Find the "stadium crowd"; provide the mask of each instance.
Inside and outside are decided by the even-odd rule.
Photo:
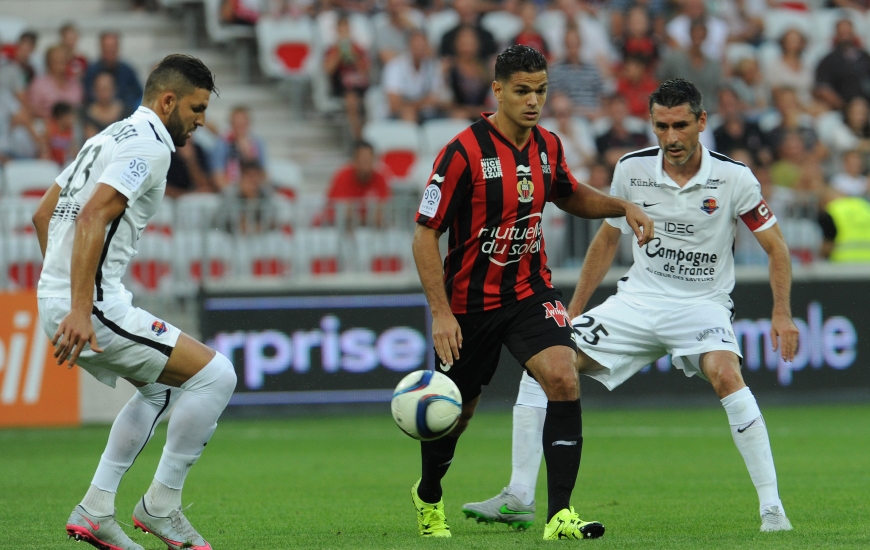
[[[399,226],[407,234],[411,213],[392,208],[400,198],[417,200],[437,149],[398,162],[418,167],[400,176],[381,145],[376,122],[403,122],[415,129],[449,128],[450,134],[495,107],[490,87],[496,53],[516,42],[540,49],[550,60],[548,100],[541,123],[562,137],[570,167],[578,177],[606,191],[616,162],[624,153],[654,144],[646,98],[664,78],[685,77],[702,91],[709,121],[701,143],[751,166],[782,225],[796,261],[870,261],[870,57],[863,37],[870,36],[870,3],[860,0],[801,1],[595,0],[416,0],[224,0],[219,14],[226,25],[256,25],[265,20],[309,21],[317,30],[319,47],[315,71],[341,109],[354,155],[347,165],[338,167],[314,208],[300,199],[298,182],[290,182],[283,164],[266,156],[267,146],[252,126],[249,108],[240,105],[173,154],[166,190],[169,199],[209,195],[212,207],[203,227],[233,235],[295,232],[297,243],[302,241],[301,227],[371,227],[382,230]],[[99,56],[90,60],[79,52],[77,26],[67,23],[50,39],[28,31],[3,48],[0,64],[0,163],[43,158],[63,167],[74,159],[84,140],[136,110],[142,95],[141,76],[119,55],[122,36],[109,30],[99,36]],[[546,233],[551,263],[569,265],[581,260],[595,227],[558,217],[550,220]],[[738,237],[736,256],[738,263],[764,263],[764,255],[751,239]],[[53,40],[42,59],[34,59],[37,40]],[[179,210],[176,228],[187,224]]]

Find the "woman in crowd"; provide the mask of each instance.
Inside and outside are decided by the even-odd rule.
[[[99,73],[94,80],[92,92],[94,100],[84,111],[83,116],[85,138],[89,139],[113,123],[125,118],[127,113],[123,102],[116,97],[115,77],[111,72],[105,71]]]
[[[479,117],[491,92],[490,88],[492,77],[480,56],[480,47],[478,38],[474,28],[465,26],[461,28],[456,35],[455,48],[456,54],[449,62],[446,72],[446,80],[452,95],[451,111],[455,118],[467,118],[473,120]]]

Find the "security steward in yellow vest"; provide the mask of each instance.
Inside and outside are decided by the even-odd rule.
[[[819,222],[822,228],[824,240],[820,252],[822,256],[832,262],[847,263],[870,263],[870,202],[862,197],[853,197],[840,195],[828,202],[824,209],[819,215]]]

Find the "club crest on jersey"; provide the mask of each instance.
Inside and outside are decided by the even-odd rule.
[[[534,185],[530,178],[531,178],[531,167],[527,167],[522,165],[517,165],[517,177],[518,181],[517,185],[518,197],[519,202],[523,203],[527,203],[533,200]]]
[[[168,331],[167,326],[165,322],[158,320],[154,320],[151,325],[151,329],[152,333],[156,336],[160,336]]]
[[[702,200],[700,209],[708,215],[712,216],[720,209],[718,202],[716,198],[707,196]]]
[[[540,155],[542,172],[545,174],[551,174],[551,167],[548,163],[548,157],[546,152],[541,152]]]
[[[570,323],[570,319],[564,306],[561,301],[556,301],[555,306],[550,302],[545,302],[543,305],[546,311],[546,315],[545,319],[553,318],[559,327],[565,327]]]

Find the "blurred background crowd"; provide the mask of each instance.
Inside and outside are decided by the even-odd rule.
[[[209,50],[233,61],[233,76],[218,72],[218,87],[229,81],[228,97],[212,100],[223,105],[191,142],[175,151],[168,176],[167,201],[140,243],[141,264],[132,266],[135,284],[152,291],[192,292],[202,278],[314,275],[343,272],[402,273],[413,269],[409,245],[414,212],[438,151],[454,135],[495,105],[490,88],[496,54],[509,44],[526,44],[544,52],[550,62],[548,99],[541,124],[561,136],[569,165],[579,179],[607,192],[616,161],[627,152],[655,144],[649,121],[648,96],[661,81],[677,76],[692,80],[701,91],[709,118],[701,143],[751,167],[782,226],[796,262],[870,262],[870,53],[870,2],[863,0],[501,0],[166,0],[122,3],[138,17],[172,19],[194,54]],[[138,51],[123,49],[123,32],[88,27],[98,51],[88,56],[79,51],[80,32],[74,17],[51,33],[31,31],[26,17],[5,17],[0,7],[0,162],[3,166],[0,257],[6,266],[0,280],[5,286],[30,286],[39,270],[39,258],[25,241],[27,209],[88,138],[137,109],[148,67],[132,61]],[[598,223],[571,219],[549,207],[544,229],[551,266],[579,266]],[[741,225],[735,249],[738,264],[763,264],[767,257]],[[262,92],[281,98],[282,113],[256,108]],[[617,260],[630,263],[630,242]]]

